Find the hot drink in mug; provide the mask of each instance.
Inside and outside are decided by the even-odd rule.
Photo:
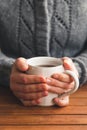
[[[59,58],[47,57],[33,57],[35,58],[31,58],[27,60],[27,63],[31,66],[28,72],[27,73],[31,75],[33,74],[34,75],[41,75],[45,77],[49,77],[55,73],[58,73],[56,72],[60,73],[64,72],[64,73],[68,74],[73,77],[74,81],[75,81],[75,85],[73,89],[65,93],[61,94],[61,97],[69,95],[73,93],[78,89],[79,85],[79,81],[77,75],[73,72],[69,70],[64,70],[64,68],[62,64],[62,62]],[[38,105],[43,106],[50,106],[54,105],[53,98],[58,97],[58,94],[54,93],[51,93],[49,92],[48,96],[41,98],[41,103]]]

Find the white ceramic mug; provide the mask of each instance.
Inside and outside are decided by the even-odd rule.
[[[35,58],[31,58],[27,60],[27,63],[31,66],[28,72],[27,73],[31,75],[31,74],[36,75],[41,75],[45,77],[49,77],[53,74],[59,72],[57,73],[61,73],[63,72],[70,75],[71,76],[72,76],[75,82],[75,85],[73,89],[69,91],[58,96],[58,94],[52,93],[49,92],[48,96],[41,98],[41,103],[38,105],[43,106],[50,106],[54,105],[53,98],[58,97],[63,97],[69,95],[73,93],[78,89],[79,85],[79,80],[76,74],[73,72],[69,70],[64,70],[64,68],[62,64],[62,62],[59,58],[49,57],[33,57]]]

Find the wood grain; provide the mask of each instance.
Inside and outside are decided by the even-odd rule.
[[[87,115],[30,115],[26,114],[28,115],[0,115],[0,125],[5,125],[3,124],[8,125],[21,125],[19,124],[26,125],[39,125],[37,124],[42,125],[50,125],[48,124],[55,125],[67,125],[65,124],[72,125],[87,125]]]
[[[65,107],[62,108],[57,106],[47,107],[38,107],[40,106],[32,107],[24,107],[12,93],[9,88],[5,88],[1,87],[0,90],[0,130],[30,130],[48,130],[46,129],[54,130],[52,129],[59,130],[83,130],[81,129],[87,130],[87,85],[85,85],[82,87],[75,93],[70,96],[70,102],[69,106]]]
[[[84,130],[82,129],[87,130],[87,126],[83,125],[75,125],[69,126],[70,125],[57,126],[59,125],[55,126],[57,125],[53,126],[55,125],[51,126],[50,125],[48,126],[49,125],[43,126],[45,125],[39,126],[35,125],[37,126],[2,126],[1,125],[0,130]]]

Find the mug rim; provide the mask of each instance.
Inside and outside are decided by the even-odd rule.
[[[32,67],[36,67],[36,68],[45,68],[46,69],[47,68],[48,69],[48,68],[55,68],[56,67],[62,66],[63,65],[62,60],[60,58],[56,58],[56,57],[47,57],[47,56],[41,56],[40,57],[38,56],[38,57],[32,57],[33,58],[27,59],[27,62],[30,66],[32,66]],[[44,66],[39,66],[39,65],[43,65],[43,64],[45,65],[54,65],[52,67],[46,66],[45,67]],[[45,61],[46,63],[44,64]],[[41,62],[41,61],[43,61]],[[40,62],[39,61],[40,61]],[[39,62],[39,63],[38,63]]]

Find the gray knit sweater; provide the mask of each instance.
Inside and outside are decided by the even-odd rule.
[[[36,56],[49,56],[56,57],[60,58],[66,56],[72,58],[79,72],[80,76],[80,85],[84,84],[87,80],[87,0],[0,0],[0,47],[4,55],[4,59],[1,55],[0,60],[0,87],[1,85],[5,86],[9,86],[9,81],[10,73],[12,65],[16,58],[21,57],[19,56],[23,57],[28,58]]]

